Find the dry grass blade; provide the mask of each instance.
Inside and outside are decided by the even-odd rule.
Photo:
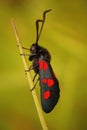
[[[38,99],[36,93],[35,88],[32,92],[32,94],[35,104],[37,111],[40,121],[41,125],[43,130],[48,130],[45,120],[43,116],[42,110]],[[19,46],[20,54],[23,54],[23,51],[21,43],[17,30],[13,19],[11,20],[12,26],[14,31],[18,46]],[[29,72],[27,72],[28,84],[29,82],[30,89],[34,88],[32,87],[34,86]],[[25,70],[28,70],[28,66],[26,61],[25,56],[22,56],[21,55],[22,59],[24,66]]]

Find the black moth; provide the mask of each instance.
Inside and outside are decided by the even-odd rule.
[[[35,43],[31,45],[30,49],[27,50],[30,50],[29,61],[32,61],[32,65],[28,68],[30,69],[25,71],[35,70],[33,71],[35,71],[35,75],[33,79],[33,81],[34,81],[38,73],[39,77],[36,82],[34,86],[31,91],[34,89],[38,81],[40,81],[41,98],[41,101],[42,107],[44,111],[44,112],[48,113],[52,111],[58,101],[60,94],[59,94],[60,92],[58,79],[56,77],[50,64],[51,58],[51,56],[47,49],[45,49],[45,48],[38,45],[38,41],[40,37],[43,27],[45,20],[47,11],[48,12],[52,10],[51,9],[44,11],[43,15],[43,19],[38,19],[36,22],[36,28],[37,34],[36,41]],[[40,30],[39,29],[39,23],[42,23]],[[22,47],[25,49],[28,49],[26,48]]]

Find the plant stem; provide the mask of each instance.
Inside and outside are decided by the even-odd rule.
[[[37,97],[37,95],[35,89],[32,91],[32,94],[35,104],[37,111],[40,121],[41,125],[43,130],[48,130],[48,128],[45,121],[42,111],[39,101]],[[21,42],[16,28],[14,21],[14,19],[11,20],[12,26],[14,31],[18,46],[19,46],[20,54],[23,54],[23,51]],[[28,84],[29,82],[30,89],[32,89],[34,85],[32,81],[31,76],[29,72],[27,72]],[[24,66],[25,70],[28,70],[28,66],[24,55],[20,56],[22,57],[22,59]]]

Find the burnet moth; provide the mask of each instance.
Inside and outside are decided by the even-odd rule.
[[[51,9],[44,11],[43,15],[43,19],[38,19],[36,22],[36,42],[31,45],[30,49],[27,50],[30,50],[29,59],[29,61],[32,61],[32,65],[28,68],[30,69],[25,71],[27,71],[34,70],[35,74],[33,80],[33,82],[38,74],[39,76],[39,78],[37,79],[35,84],[31,91],[33,91],[33,90],[35,87],[38,81],[40,82],[41,99],[41,101],[42,109],[47,113],[51,112],[57,103],[60,96],[60,92],[58,79],[56,77],[52,68],[51,63],[50,65],[51,57],[51,56],[48,50],[43,47],[38,45],[38,42],[42,31],[46,16],[46,12],[47,13],[52,10]],[[41,23],[41,25],[39,28],[39,23]],[[25,47],[24,49],[26,49]]]

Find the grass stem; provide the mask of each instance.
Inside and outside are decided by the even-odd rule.
[[[48,128],[45,121],[42,111],[42,109],[37,96],[35,89],[31,92],[35,103],[36,108],[40,121],[41,125],[43,130],[48,130]],[[21,42],[16,28],[14,21],[14,19],[11,20],[12,25],[15,35],[17,42],[20,52],[20,54],[23,54],[23,51]],[[31,76],[29,72],[27,72],[28,84],[29,82],[30,89],[32,89],[34,85],[32,81]],[[24,66],[25,70],[28,70],[28,66],[24,55],[21,56]]]

